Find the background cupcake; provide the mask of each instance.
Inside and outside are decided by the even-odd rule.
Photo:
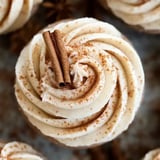
[[[34,11],[38,4],[39,4],[44,0],[10,0],[12,1],[6,0],[1,0],[0,3],[0,14],[1,12],[0,19],[0,34],[2,34],[10,32],[18,29],[22,27],[28,20]]]
[[[100,0],[101,3],[103,7],[107,8],[105,9],[110,9],[113,13],[115,15],[126,23],[140,30],[152,33],[160,33],[160,0],[136,0],[132,1],[128,0]]]
[[[14,142],[3,143],[5,142],[0,142],[0,157],[1,159],[10,160],[8,159],[16,160],[20,159],[23,160],[27,160],[25,159],[32,160],[47,160],[44,157],[30,146],[26,144],[21,142],[13,141]]]

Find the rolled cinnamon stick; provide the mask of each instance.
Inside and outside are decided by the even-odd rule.
[[[62,39],[62,35],[60,31],[59,30],[55,30],[53,33],[53,37],[54,37],[58,52],[58,57],[61,65],[62,73],[63,71],[63,76],[65,84],[71,84],[71,82],[69,70],[69,65],[67,53],[65,48],[64,43]]]
[[[51,33],[48,31],[47,31],[43,33],[43,36],[48,50],[49,56],[51,60],[53,69],[55,73],[56,80],[61,88],[62,87],[65,85],[64,82],[63,74],[61,68],[61,66],[59,60],[57,56],[55,47],[51,38]]]

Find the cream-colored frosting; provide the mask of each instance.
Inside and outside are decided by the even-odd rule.
[[[160,160],[160,148],[156,149],[155,149],[148,152],[143,159],[144,160]]]
[[[131,45],[118,30],[108,23],[102,22],[92,18],[81,18],[76,20],[60,21],[59,23],[53,24],[47,27],[39,33],[35,35],[31,41],[22,51],[16,65],[16,80],[15,91],[17,99],[24,113],[32,124],[37,128],[45,135],[52,138],[65,145],[73,147],[82,146],[88,147],[90,145],[103,143],[111,140],[127,129],[130,123],[131,123],[140,104],[144,85],[144,74],[140,60],[136,52]],[[70,73],[73,78],[73,88],[58,88],[55,81],[54,73],[51,68],[51,61],[45,61],[46,47],[42,34],[42,32],[49,30],[53,32],[56,28],[61,31],[63,35],[63,40],[68,54],[70,66]]]
[[[99,0],[102,1],[103,6],[106,7],[108,6],[116,16],[123,20],[125,22],[131,25],[137,26],[141,26],[144,30],[153,31],[155,30],[158,31],[160,30],[160,0]]]
[[[42,2],[42,0],[0,0],[0,34],[2,34],[10,32],[20,28],[27,22],[32,13],[33,7],[38,4]]]
[[[0,160],[46,160],[43,156],[36,151],[30,146],[24,143],[13,141],[15,142],[4,143],[0,143]]]

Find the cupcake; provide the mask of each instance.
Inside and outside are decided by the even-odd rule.
[[[130,43],[115,27],[107,23],[91,18],[80,18],[73,20],[63,20],[50,25],[34,36],[30,42],[21,52],[16,65],[16,76],[15,91],[16,97],[22,111],[32,125],[36,128],[44,135],[48,137],[55,142],[70,147],[90,147],[102,144],[112,140],[126,130],[133,120],[140,105],[144,86],[144,74],[141,62],[139,56]]]
[[[144,160],[160,160],[160,148],[156,149],[155,149],[148,152],[143,159]]]
[[[0,159],[5,160],[28,160],[26,159],[31,160],[46,160],[46,158],[45,158],[39,153],[30,146],[24,143],[14,141],[12,142],[7,143],[1,142],[0,143]]]
[[[43,1],[41,0],[6,0],[1,0],[0,3],[0,34],[4,34],[9,32],[14,31],[20,28],[26,23],[37,6],[39,4]]]
[[[152,33],[160,33],[160,0],[119,0],[98,0],[101,2],[102,6],[106,8],[106,9],[110,9],[113,13],[115,15],[124,21],[124,22],[141,30],[144,31]]]

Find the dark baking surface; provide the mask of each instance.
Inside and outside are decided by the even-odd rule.
[[[37,12],[22,29],[10,34],[0,36],[0,139],[9,141],[16,140],[26,142],[34,146],[38,150],[42,152],[50,160],[106,160],[110,159],[121,160],[136,160],[141,159],[146,152],[155,148],[160,147],[160,35],[152,35],[136,31],[131,28],[100,7],[98,3],[90,0],[86,1],[75,0],[70,9],[71,13],[67,17],[53,13],[48,19],[46,15],[48,14],[49,10],[41,6]],[[60,147],[53,144],[47,139],[33,130],[27,123],[18,109],[18,105],[14,95],[14,81],[15,77],[14,70],[17,59],[20,51],[24,46],[38,30],[44,27],[48,23],[53,22],[59,19],[71,17],[78,18],[76,17],[91,16],[110,23],[116,26],[131,42],[140,55],[144,68],[146,80],[144,96],[140,108],[134,121],[130,126],[128,130],[113,141],[99,147],[87,150],[72,150]],[[83,9],[74,9],[79,5]],[[62,4],[63,0],[60,0]]]

